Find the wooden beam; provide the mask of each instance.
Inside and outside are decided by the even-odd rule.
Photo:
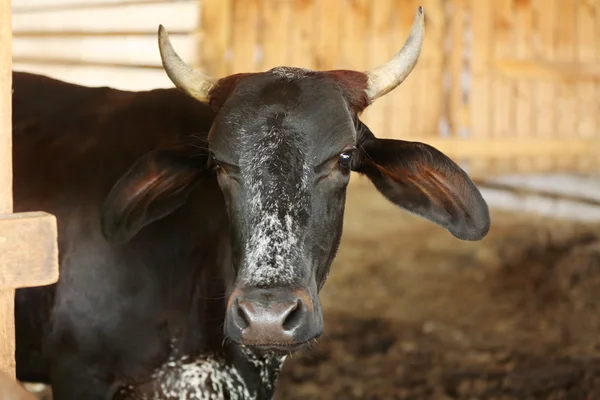
[[[12,75],[11,68],[12,63],[11,28],[11,0],[0,0],[0,213],[12,213],[12,138],[11,117],[12,113],[11,102]],[[14,358],[15,350],[14,309],[14,290],[2,290],[0,294],[0,371],[4,371],[13,379],[15,375],[15,362]]]
[[[495,67],[502,73],[510,77],[522,79],[551,80],[549,81],[596,81],[600,80],[600,66],[592,63],[568,62],[552,62],[541,60],[518,60],[506,59],[496,61]]]
[[[600,142],[596,139],[564,138],[486,138],[488,137],[462,139],[458,138],[426,138],[417,138],[417,140],[430,145],[445,153],[451,157],[473,159],[508,159],[512,158],[537,156],[541,157],[570,156],[586,155],[595,156],[600,153]]]
[[[63,30],[59,31],[55,30],[45,30],[41,29],[37,30],[13,30],[13,38],[74,38],[114,37],[118,38],[137,37],[143,37],[155,39],[157,35],[157,30],[153,26],[151,30],[127,31],[116,30],[106,31],[98,30],[94,31],[88,30]],[[201,32],[196,30],[183,30],[173,29],[168,32],[170,37],[174,37],[195,34],[201,34]]]
[[[56,282],[58,278],[58,267],[57,228],[55,216],[42,212],[12,214],[0,215],[0,275],[0,290],[46,285]]]
[[[11,0],[0,0],[0,373],[5,372],[10,380],[15,378],[15,347],[14,304],[15,288],[54,283],[58,278],[58,268],[56,218],[46,213],[30,213],[12,214],[13,205],[12,196],[12,128],[11,124],[12,110],[12,41]]]
[[[156,64],[141,64],[121,62],[111,62],[92,60],[84,60],[64,58],[26,57],[14,57],[15,64],[30,64],[47,65],[72,66],[79,66],[93,68],[101,67],[116,68],[124,68],[138,70],[148,69],[151,70],[164,70],[163,66]]]
[[[10,0],[0,0],[0,214],[5,213],[12,212],[12,148],[11,117],[12,113],[11,102],[12,73],[11,72],[12,64],[11,59],[12,55],[11,38],[11,4]]]
[[[146,4],[151,4],[172,3],[172,0],[86,0],[64,1],[38,0],[26,0],[28,1],[20,0],[18,6],[13,7],[13,13],[33,13],[48,12],[64,10],[99,8],[106,8],[132,6]],[[188,1],[196,1],[194,0],[185,0]]]

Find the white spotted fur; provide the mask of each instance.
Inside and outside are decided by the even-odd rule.
[[[139,394],[133,386],[124,387],[120,393],[130,399],[143,400],[222,400],[226,399],[235,400],[267,400],[258,398],[258,392],[250,392],[243,378],[237,369],[220,358],[212,356],[208,356],[191,360],[186,356],[170,360],[154,373],[152,377],[153,384],[152,395]],[[258,371],[260,378],[260,385],[269,392],[273,392],[277,378],[285,360],[286,356],[258,356],[244,349],[247,359]]]
[[[153,375],[157,383],[154,399],[201,400],[224,400],[227,393],[230,400],[255,400],[256,396],[249,392],[243,379],[237,370],[232,366],[212,357],[208,357],[191,361],[184,357],[178,360],[169,362]]]
[[[283,77],[289,79],[296,79],[304,77],[307,73],[312,71],[304,68],[290,67],[281,66],[271,69],[271,72],[277,76]]]

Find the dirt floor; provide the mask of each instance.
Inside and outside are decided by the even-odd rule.
[[[469,243],[456,239],[443,229],[392,206],[365,181],[349,189],[344,233],[341,248],[321,297],[325,310],[325,334],[312,349],[289,360],[282,373],[276,400],[421,399],[425,400],[600,399],[600,226],[556,221],[547,218],[492,211],[492,231],[484,241]]]
[[[498,399],[600,399],[600,226],[556,221],[540,217],[493,211],[491,233],[481,242],[461,242],[441,228],[395,208],[373,189],[362,183],[349,190],[344,234],[340,251],[321,296],[325,311],[326,332],[310,352],[294,357],[285,365],[276,400],[363,399]]]

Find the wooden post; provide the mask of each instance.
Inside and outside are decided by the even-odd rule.
[[[58,258],[56,220],[54,216],[41,212],[34,212],[13,214],[12,185],[12,129],[11,125],[12,109],[11,105],[12,91],[12,47],[11,0],[0,0],[0,371],[4,371],[10,377],[15,378],[15,339],[14,316],[14,294],[16,288],[44,285],[56,282],[58,278]]]
[[[12,147],[11,116],[12,110],[11,103],[12,71],[12,35],[11,0],[0,0],[0,214],[12,212]],[[14,377],[14,290],[2,290],[0,294],[0,368]]]

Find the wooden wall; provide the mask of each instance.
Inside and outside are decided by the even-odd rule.
[[[199,23],[201,12],[198,0],[13,0],[13,55],[14,69],[45,74],[72,82],[91,85],[108,85],[122,89],[137,90],[172,86],[161,65],[157,41],[158,24],[163,24],[171,34],[173,43],[184,58],[194,66],[198,63],[198,51],[200,47]]]
[[[69,81],[131,89],[172,86],[161,69],[155,29],[161,22],[171,32],[176,49],[186,61],[218,76],[237,72],[266,70],[280,64],[319,69],[369,69],[389,59],[404,43],[418,5],[424,5],[426,17],[426,38],[421,60],[404,84],[369,108],[363,116],[378,136],[424,141],[445,150],[475,176],[511,172],[558,171],[600,171],[600,4],[600,0],[174,0],[14,0],[13,20],[15,38],[13,52],[15,68],[49,74]]]
[[[421,140],[436,146],[462,161],[462,165],[476,175],[510,172],[555,171],[600,171],[600,165],[600,16],[600,0],[208,0],[204,0],[202,26],[204,41],[202,48],[202,66],[209,72],[220,76],[243,71],[262,71],[278,65],[288,65],[318,69],[346,68],[364,70],[384,62],[400,49],[409,32],[417,6],[424,5],[426,20],[426,37],[422,56],[414,71],[402,86],[373,105],[365,114],[365,119],[378,136]]]

